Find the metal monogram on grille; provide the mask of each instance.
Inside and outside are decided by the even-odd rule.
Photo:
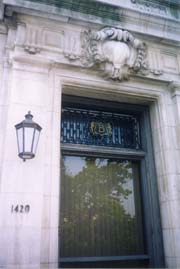
[[[92,135],[96,136],[100,135],[98,136],[110,136],[112,135],[112,131],[111,124],[109,123],[105,123],[96,121],[92,121],[90,124],[90,131]]]
[[[61,132],[61,142],[64,143],[81,144],[103,146],[107,146],[114,147],[140,149],[139,123],[135,115],[126,115],[122,114],[105,112],[72,108],[67,107],[62,109]]]

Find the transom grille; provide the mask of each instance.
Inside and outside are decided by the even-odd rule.
[[[63,143],[84,144],[89,145],[104,146],[124,148],[140,149],[141,147],[140,143],[139,126],[139,122],[137,117],[133,115],[130,115],[114,113],[73,108],[66,107],[62,109],[61,132],[61,142]]]

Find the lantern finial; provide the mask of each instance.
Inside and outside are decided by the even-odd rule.
[[[32,116],[31,111],[27,111],[29,112],[25,115],[25,119],[29,121],[29,120],[32,121],[33,115]]]

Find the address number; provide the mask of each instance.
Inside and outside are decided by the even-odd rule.
[[[14,213],[29,213],[30,209],[30,205],[12,205],[11,208],[11,212]]]

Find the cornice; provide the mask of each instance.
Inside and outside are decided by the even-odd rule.
[[[173,44],[179,44],[180,40],[179,38],[180,34],[180,18],[174,17],[167,6],[166,13],[160,12],[161,13],[155,12],[151,13],[146,9],[137,9],[133,0],[121,1],[114,0],[110,6],[109,1],[94,0],[87,1],[83,0],[79,1],[65,0],[67,1],[48,0],[49,4],[47,6],[47,0],[33,0],[29,1],[25,0],[3,0],[3,2],[6,6],[6,15],[8,16],[13,13],[27,14],[35,16],[39,16],[56,20],[72,22],[72,23],[86,25],[91,24],[91,26],[99,25],[103,26],[108,25],[119,27],[138,33],[157,38],[169,42],[173,41]],[[137,0],[139,4],[146,0]],[[116,2],[120,3],[115,5]]]
[[[141,14],[147,14],[158,17],[172,20],[176,20],[180,21],[180,10],[177,8],[180,7],[180,2],[176,0],[125,0],[127,1],[121,0],[75,0],[77,1],[71,0],[60,0],[62,1],[56,0],[0,0],[0,2],[11,5],[25,7],[31,9],[34,5],[38,6],[38,4],[50,6],[57,8],[69,10],[73,12],[77,12],[114,20],[118,20],[120,15],[122,14],[118,12],[122,9],[126,9],[133,10]]]
[[[170,6],[174,6],[175,7],[180,6],[180,4],[179,0],[141,0],[148,3],[152,2],[150,3],[155,3],[164,5],[170,7]],[[123,5],[123,4],[127,6],[129,1],[129,0],[126,1],[112,0],[95,0],[98,2],[116,5],[118,6],[119,5]],[[132,2],[138,2],[138,0],[130,0]]]

